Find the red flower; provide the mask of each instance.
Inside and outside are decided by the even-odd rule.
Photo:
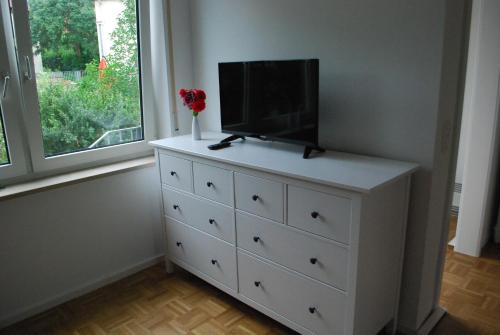
[[[194,102],[191,107],[194,112],[198,113],[202,111],[206,108],[206,104],[205,102],[201,100],[198,100]]]
[[[205,99],[206,101],[206,95],[204,91],[200,89],[185,89],[183,88],[179,90],[179,96],[182,98],[183,104],[193,111],[194,116],[195,116],[206,108]]]
[[[185,96],[183,97],[183,101],[185,105],[186,105],[190,108],[191,108],[191,104],[195,101],[195,97],[194,93],[190,90],[187,90]]]
[[[206,95],[204,91],[202,90],[196,89],[198,90],[194,90],[195,92],[196,101],[197,100],[204,100],[206,99]]]

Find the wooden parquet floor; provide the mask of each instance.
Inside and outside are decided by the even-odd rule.
[[[481,258],[476,258],[453,252],[453,248],[448,246],[444,271],[440,301],[440,305],[450,313],[436,327],[436,334],[467,334],[500,335],[500,246],[491,244],[484,249]],[[453,328],[455,332],[446,332]]]
[[[21,322],[0,331],[0,335],[23,334],[122,335],[140,335],[144,334],[165,335],[218,335],[222,334],[239,335],[274,335],[297,334],[213,287],[187,272],[179,270],[173,275],[166,275],[162,265],[157,265],[143,271]],[[488,246],[480,259],[454,253],[450,247],[447,252],[440,304],[450,311],[430,334],[434,335],[500,335],[500,246]]]
[[[172,275],[166,275],[163,265],[156,265],[141,272],[66,303],[39,315],[26,320],[0,331],[1,335],[24,334],[121,335],[209,335],[229,334],[234,335],[274,335],[297,334],[192,275],[179,269]]]

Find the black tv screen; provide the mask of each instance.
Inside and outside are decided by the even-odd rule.
[[[221,114],[222,132],[238,135],[249,136],[258,136],[271,139],[314,146],[318,145],[318,108],[319,60],[315,59],[308,60],[262,61],[219,63],[219,79]]]

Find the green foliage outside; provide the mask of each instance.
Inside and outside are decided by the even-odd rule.
[[[86,64],[99,57],[94,5],[94,0],[30,0],[30,24],[32,31],[32,40],[37,52],[42,55],[44,67],[56,71],[84,70]]]
[[[125,10],[120,14],[115,31],[112,35],[113,45],[110,56],[107,61],[108,65],[104,70],[98,70],[98,57],[94,58],[85,65],[85,75],[78,81],[72,81],[50,78],[50,74],[46,72],[37,78],[39,101],[45,153],[48,156],[82,150],[87,148],[108,130],[112,130],[137,126],[141,124],[139,83],[137,55],[137,32],[135,4],[135,0],[124,0]],[[61,3],[71,2],[68,0],[49,0]],[[95,13],[92,19],[93,25],[92,29],[95,30]],[[45,67],[45,60],[42,58]]]
[[[136,13],[136,7],[135,0],[122,0],[126,7],[118,18],[116,28],[112,34],[113,46],[111,54],[108,60],[111,63],[118,65],[121,71],[125,74],[137,72],[138,64],[137,28]]]
[[[3,124],[0,115],[0,165],[8,163],[8,158],[7,153],[5,140],[3,130]]]

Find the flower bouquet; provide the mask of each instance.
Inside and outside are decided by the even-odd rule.
[[[185,89],[183,88],[179,90],[179,95],[183,101],[183,103],[188,109],[192,111],[193,118],[192,123],[192,136],[193,140],[201,140],[201,134],[197,117],[199,113],[203,111],[206,107],[206,95],[204,91],[200,89]]]

